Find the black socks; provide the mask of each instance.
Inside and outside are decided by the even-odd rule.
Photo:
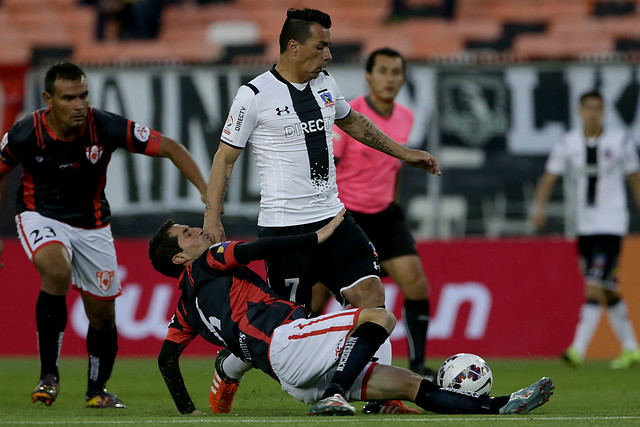
[[[52,374],[59,378],[58,364],[63,335],[67,322],[67,315],[66,296],[57,296],[40,291],[36,304],[36,318],[38,345],[41,367],[41,378],[48,374]]]
[[[91,397],[101,393],[110,377],[118,348],[117,343],[117,330],[115,327],[111,330],[107,331],[100,331],[89,326],[86,342],[89,359],[87,396]]]
[[[446,414],[498,414],[500,408],[506,404],[510,396],[491,397],[474,393],[449,389],[441,389],[434,385],[429,380],[423,380],[415,399],[416,404],[426,410],[437,413]]]
[[[337,393],[344,395],[346,391],[350,389],[358,376],[379,348],[389,335],[384,327],[372,322],[363,322],[351,335],[346,342],[335,373],[331,383],[325,392],[323,398],[329,397]]]
[[[430,312],[429,299],[423,300],[405,300],[404,307],[404,321],[409,347],[410,370],[418,372],[424,364],[427,333],[430,317]]]

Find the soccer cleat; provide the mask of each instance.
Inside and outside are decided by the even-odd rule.
[[[570,347],[561,355],[561,359],[573,367],[577,367],[581,366],[583,362],[583,358],[575,348]]]
[[[640,363],[640,350],[623,350],[618,358],[611,361],[610,366],[613,369],[625,369],[629,368],[634,365]]]
[[[355,408],[351,405],[339,394],[334,394],[334,395],[321,400],[313,404],[310,409],[309,415],[346,416],[351,416],[355,415]]]
[[[553,394],[554,385],[550,378],[544,377],[531,385],[515,392],[511,394],[507,403],[499,409],[499,414],[520,414],[529,412],[549,401],[550,396]]]
[[[115,395],[109,392],[105,388],[99,393],[92,396],[85,396],[85,407],[90,408],[127,408],[127,406]]]
[[[222,369],[222,363],[232,353],[229,349],[223,348],[218,353],[215,362],[215,370],[211,388],[209,392],[209,399],[210,407],[213,413],[230,413],[235,393],[237,392],[239,386],[239,382],[232,379],[227,376]]]
[[[387,401],[370,401],[363,407],[362,412],[364,414],[420,414],[419,410],[407,406],[399,400],[389,400]]]
[[[437,372],[430,368],[422,364],[417,364],[419,365],[414,365],[410,366],[410,370],[415,373],[434,384],[436,384]]]
[[[56,400],[59,389],[59,384],[58,379],[55,375],[51,374],[46,374],[39,382],[35,389],[31,394],[31,396],[33,403],[39,401],[43,403],[47,406],[51,406],[54,401]]]

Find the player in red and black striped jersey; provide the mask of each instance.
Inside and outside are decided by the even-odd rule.
[[[199,189],[204,203],[206,192],[206,183],[195,161],[183,145],[155,131],[118,115],[90,107],[88,86],[84,72],[73,63],[59,63],[50,68],[46,74],[43,98],[49,108],[36,111],[18,122],[4,135],[0,144],[0,180],[20,163],[24,168],[16,202],[18,234],[25,251],[42,278],[42,287],[36,305],[36,318],[41,366],[40,382],[31,395],[34,402],[40,401],[50,406],[56,398],[59,388],[58,363],[62,338],[67,322],[66,295],[70,284],[80,291],[89,323],[87,346],[89,357],[89,374],[85,405],[89,407],[125,407],[117,397],[106,391],[105,386],[114,364],[117,347],[114,300],[121,292],[115,249],[110,228],[110,209],[104,193],[107,168],[113,152],[120,147],[134,153],[169,158],[184,175]]]
[[[406,369],[371,362],[371,358],[396,326],[393,314],[382,308],[359,308],[332,313],[309,319],[303,307],[278,297],[259,276],[246,267],[249,262],[277,252],[288,252],[312,247],[328,240],[345,217],[343,209],[335,218],[314,233],[264,238],[250,242],[227,242],[212,244],[211,238],[200,229],[167,221],[158,231],[149,245],[149,257],[155,269],[168,276],[178,277],[181,295],[158,359],[160,371],[179,411],[183,413],[199,413],[189,395],[180,370],[179,359],[185,347],[198,335],[212,343],[226,348],[238,357],[263,371],[278,381],[284,390],[301,401],[312,403],[309,415],[354,415],[355,410],[348,400],[411,400],[426,410],[443,413],[504,413],[527,412],[545,403],[553,390],[552,381],[546,377],[526,388],[507,396],[492,397],[448,389],[439,389],[429,381]]]
[[[162,134],[115,114],[89,107],[83,125],[73,141],[66,140],[57,136],[48,124],[47,118],[51,113],[51,108],[36,111],[16,123],[7,134],[2,152],[3,160],[0,164],[0,172],[7,173],[21,162],[24,170],[16,201],[17,212],[35,211],[44,216],[81,228],[95,228],[108,224],[110,220],[110,209],[104,193],[107,168],[113,152],[120,147],[131,152],[154,156],[158,155]]]

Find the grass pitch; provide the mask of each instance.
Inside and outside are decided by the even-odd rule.
[[[488,360],[494,375],[493,395],[508,394],[533,382],[545,375],[552,378],[557,388],[549,403],[531,413],[519,416],[475,415],[441,415],[425,412],[420,415],[364,415],[359,413],[354,417],[307,417],[308,405],[295,400],[280,390],[277,383],[259,371],[252,371],[246,375],[236,396],[231,414],[215,415],[209,413],[208,390],[213,372],[213,359],[190,358],[182,357],[181,366],[187,386],[197,407],[208,415],[185,416],[178,413],[158,370],[156,360],[151,358],[118,358],[108,389],[119,396],[130,408],[123,410],[85,409],[83,397],[86,385],[87,360],[66,357],[60,363],[61,389],[58,399],[51,407],[31,403],[30,394],[38,379],[39,364],[36,358],[0,358],[0,425],[79,425],[120,426],[210,423],[232,425],[337,426],[341,423],[350,426],[385,426],[391,423],[400,425],[477,426],[545,425],[596,426],[640,425],[640,367],[624,371],[611,371],[605,361],[593,361],[578,369],[569,368],[557,360]],[[438,367],[442,360],[429,360],[431,366]],[[354,405],[359,410],[364,404],[358,402]]]

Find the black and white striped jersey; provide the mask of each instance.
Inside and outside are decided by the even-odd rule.
[[[258,225],[266,227],[292,226],[319,221],[335,215],[344,207],[339,199],[333,157],[332,132],[334,121],[346,117],[350,111],[350,107],[333,78],[325,70],[315,79],[302,84],[289,83],[274,68],[240,87],[235,98],[221,136],[221,141],[239,149],[251,144],[252,151],[261,179],[261,198]]]
[[[604,129],[599,138],[586,138],[582,129],[576,129],[567,133],[553,148],[546,164],[546,171],[555,175],[563,175],[575,179],[576,199],[576,231],[578,235],[608,234],[625,235],[628,231],[629,215],[627,207],[626,186],[626,175],[638,171],[639,167],[637,151],[633,142],[623,131],[615,129]]]

